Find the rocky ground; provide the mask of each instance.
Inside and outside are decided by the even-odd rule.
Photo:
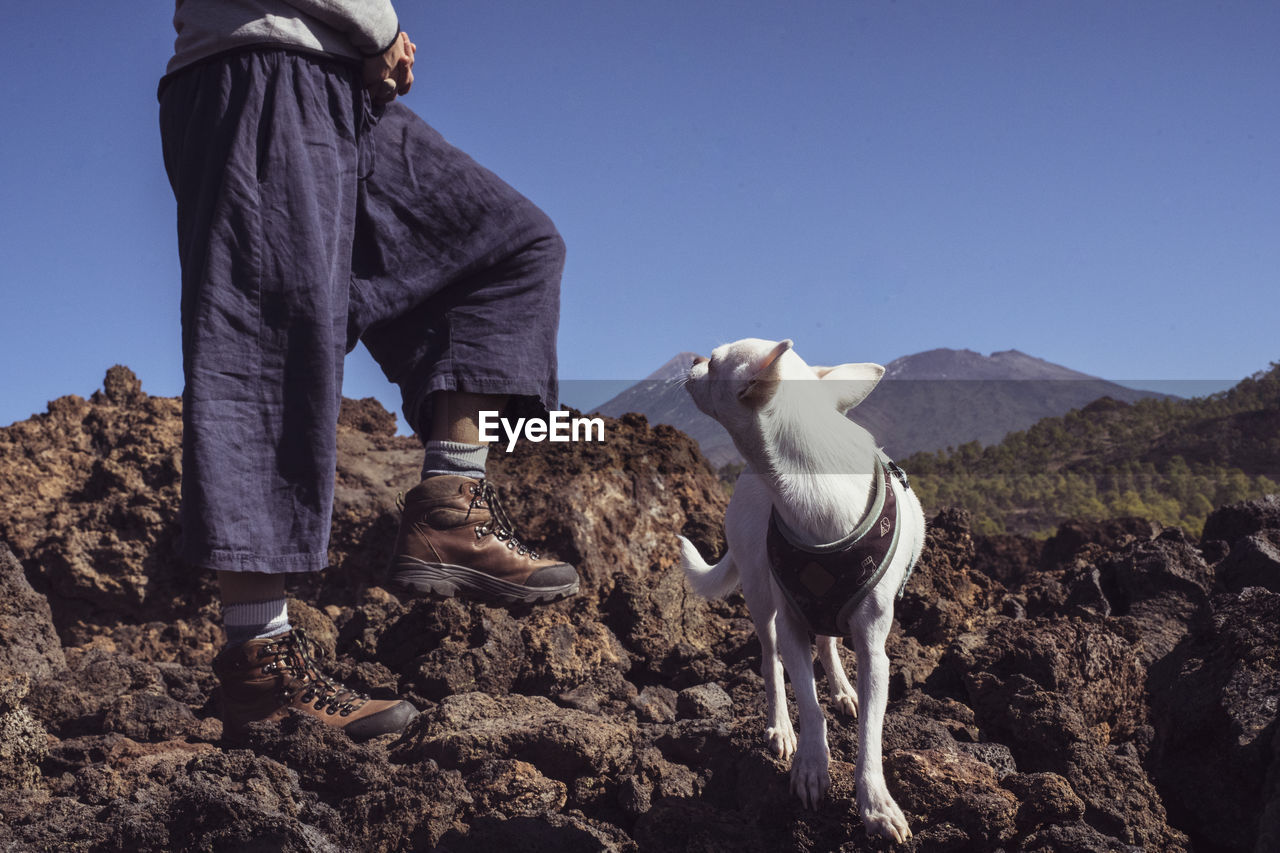
[[[368,691],[409,696],[425,711],[404,735],[358,745],[304,718],[254,728],[246,745],[222,742],[209,664],[220,642],[209,577],[186,570],[174,559],[180,460],[179,402],[147,396],[129,371],[114,367],[93,398],[61,397],[44,413],[0,432],[0,850],[42,850],[847,851],[885,848],[866,841],[854,802],[855,725],[830,712],[833,790],[821,810],[806,813],[788,793],[786,768],[764,748],[759,650],[740,596],[709,604],[691,594],[678,573],[675,536],[683,532],[709,556],[720,553],[725,495],[690,440],[635,416],[609,422],[606,444],[541,445],[495,456],[491,470],[515,516],[549,549],[580,566],[585,582],[578,598],[534,611],[510,611],[454,601],[405,601],[378,585],[397,521],[395,493],[415,483],[419,453],[375,403],[351,404],[343,415],[331,569],[296,585],[290,614],[318,640],[337,676]],[[893,679],[884,743],[888,785],[911,820],[911,851],[1280,851],[1280,497],[1215,512],[1200,542],[1140,520],[1065,525],[1047,544],[1014,538],[974,539],[960,510],[933,518],[926,553],[900,606],[890,649]]]

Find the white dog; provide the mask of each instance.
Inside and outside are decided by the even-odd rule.
[[[885,372],[876,364],[846,364],[831,368],[811,368],[792,350],[792,343],[747,339],[715,348],[710,359],[696,358],[685,386],[699,409],[725,426],[748,465],[738,480],[724,520],[729,550],[718,564],[709,567],[689,541],[681,537],[682,566],[693,587],[705,597],[720,597],[741,584],[760,642],[769,721],[766,736],[773,752],[784,759],[794,754],[790,786],[808,807],[815,807],[830,786],[825,716],[817,698],[809,634],[814,632],[834,705],[847,714],[860,714],[855,792],[867,834],[902,841],[912,836],[905,817],[886,788],[883,775],[881,733],[888,695],[889,663],[884,648],[893,617],[893,605],[922,550],[925,532],[923,512],[902,471],[879,452],[870,434],[843,414],[867,396]],[[851,638],[857,659],[856,695],[837,656],[835,634]],[[799,710],[799,738],[791,724],[784,690],[783,665],[791,678]]]

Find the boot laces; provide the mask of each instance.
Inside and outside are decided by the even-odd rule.
[[[505,510],[498,496],[497,489],[487,480],[482,479],[471,487],[472,500],[471,507],[481,506],[490,509],[491,521],[476,526],[477,539],[492,533],[499,541],[505,542],[508,548],[523,556],[527,554],[533,560],[539,559],[539,555],[517,538],[514,524]]]
[[[264,667],[264,671],[288,673],[298,680],[294,683],[285,682],[281,697],[285,702],[300,698],[305,703],[313,703],[312,708],[330,715],[337,713],[344,717],[361,707],[369,701],[369,697],[351,690],[334,681],[323,673],[315,662],[314,641],[300,628],[294,628],[291,633],[263,647],[259,654],[260,659],[275,658]]]

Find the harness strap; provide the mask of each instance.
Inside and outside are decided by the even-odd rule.
[[[775,580],[794,609],[805,618],[812,633],[841,637],[846,619],[880,579],[891,564],[899,538],[899,516],[896,496],[889,479],[892,474],[908,489],[907,478],[902,469],[881,454],[877,459],[877,470],[869,510],[852,533],[837,542],[818,546],[796,544],[794,532],[790,531],[774,509],[771,513],[767,539],[767,549]],[[901,598],[910,569],[896,594]]]

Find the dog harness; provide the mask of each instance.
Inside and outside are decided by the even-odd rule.
[[[899,536],[898,502],[889,478],[895,476],[906,490],[910,488],[906,473],[884,455],[879,453],[870,510],[852,533],[837,542],[824,545],[800,545],[774,509],[771,514],[767,538],[767,551],[775,580],[795,610],[807,620],[811,633],[840,637],[847,618],[887,570],[895,554]],[[910,565],[896,594],[901,598],[915,564]]]

